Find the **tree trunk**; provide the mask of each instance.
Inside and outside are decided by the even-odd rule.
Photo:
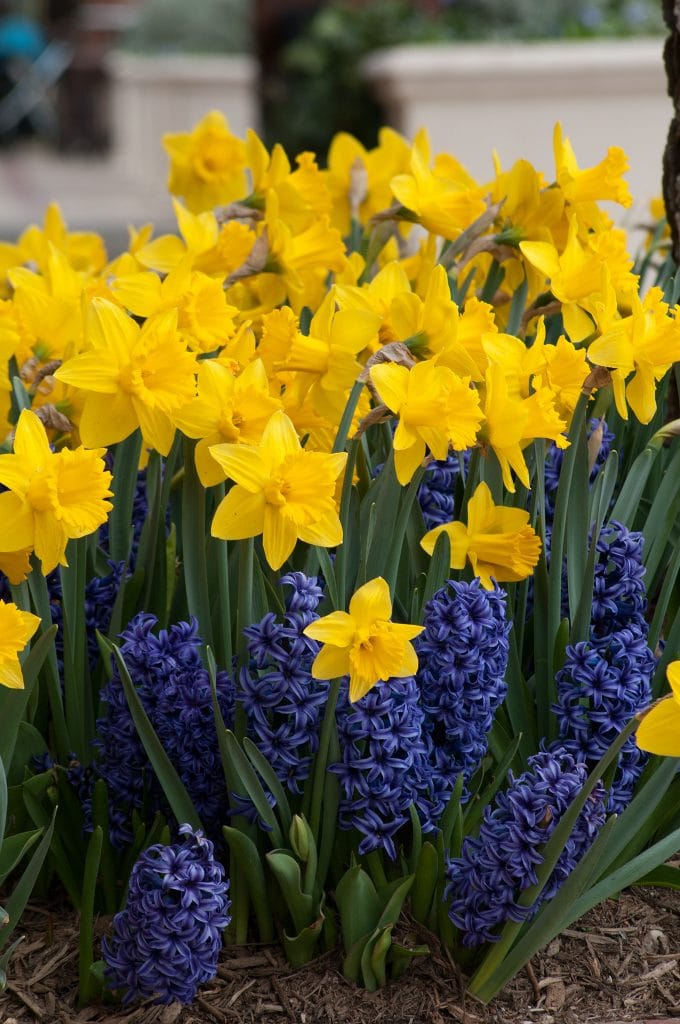
[[[666,71],[668,92],[673,102],[673,116],[671,121],[663,159],[663,194],[667,217],[671,232],[673,256],[676,264],[680,264],[680,0],[662,0],[663,15],[669,30],[664,49],[664,62]]]

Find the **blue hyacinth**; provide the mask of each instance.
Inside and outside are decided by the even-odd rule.
[[[201,640],[197,633],[197,624],[182,622],[154,634],[155,616],[140,612],[122,633],[121,652],[145,710],[162,744],[188,791],[203,823],[211,835],[226,821],[227,800],[214,721],[209,676],[200,659]],[[130,814],[133,809],[167,809],[158,783],[131,717],[118,671],[114,668],[113,678],[100,692],[105,714],[97,722],[96,773],[106,781],[111,804],[112,840],[118,847],[131,841]],[[234,694],[232,681],[225,671],[217,675],[218,702],[228,728],[233,724]]]
[[[461,931],[464,945],[473,946],[497,940],[501,926],[508,920],[521,922],[531,917],[543,902],[552,899],[593,841],[605,820],[604,789],[600,782],[588,798],[560,857],[538,899],[528,908],[518,903],[521,893],[537,882],[536,872],[543,859],[542,848],[552,834],[567,808],[580,791],[588,775],[588,769],[563,750],[556,749],[550,752],[541,751],[529,759],[527,770],[516,779],[509,772],[509,786],[486,808],[478,837],[465,837],[460,857],[449,860],[447,867],[447,884],[444,897],[450,901],[450,918]]]
[[[459,454],[451,452],[445,460],[433,460],[428,464],[418,489],[417,495],[427,530],[454,520],[454,493],[456,481],[460,474]],[[465,452],[463,456],[467,464],[469,460],[469,452]]]
[[[428,747],[430,770],[418,803],[425,829],[435,828],[461,772],[466,786],[487,752],[488,736],[497,710],[504,699],[507,688],[504,681],[509,649],[508,637],[510,626],[505,617],[505,593],[499,588],[486,592],[477,579],[470,583],[451,581],[435,594],[427,606],[424,617],[424,630],[415,643],[420,665],[417,676],[424,716],[423,731]]]
[[[122,1003],[151,998],[157,1003],[192,1003],[200,986],[213,979],[216,973],[223,932],[230,921],[229,881],[224,881],[224,869],[213,857],[213,843],[187,825],[181,825],[179,831],[182,840],[172,846],[154,845],[142,853],[132,869],[125,908],[113,917],[113,935],[102,943],[106,982],[110,989],[122,991]]]
[[[427,774],[427,748],[423,734],[424,713],[419,700],[419,689],[413,676],[379,682],[363,697],[352,705],[349,701],[348,687],[344,686],[336,708],[341,761],[331,765],[329,770],[338,776],[341,786],[339,821],[343,829],[357,828],[362,837],[358,848],[360,855],[382,848],[392,860],[396,860],[395,834],[409,819],[409,806],[417,800]]]
[[[651,703],[651,681],[655,667],[655,659],[648,646],[648,626],[645,620],[646,598],[642,557],[642,536],[613,521],[603,529],[597,542],[598,559],[595,566],[592,612],[589,640],[567,647],[564,664],[556,676],[557,701],[553,708],[559,721],[560,743],[591,769],[632,717]],[[609,811],[621,812],[627,805],[647,760],[631,736],[622,749],[610,793]]]
[[[314,753],[318,749],[319,729],[327,697],[329,682],[312,679],[311,667],[320,645],[303,634],[303,630],[318,616],[316,610],[323,594],[316,577],[308,577],[300,572],[290,572],[279,580],[287,590],[286,611],[282,621],[270,612],[258,623],[245,629],[251,664],[241,670],[239,700],[246,712],[249,734],[271,765],[280,781],[285,784],[291,793],[298,794],[310,771]]]

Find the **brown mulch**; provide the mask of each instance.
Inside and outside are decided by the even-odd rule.
[[[588,913],[534,958],[528,970],[521,972],[487,1008],[464,994],[460,974],[433,936],[416,936],[430,943],[432,955],[414,963],[404,977],[372,995],[343,980],[339,952],[330,952],[301,970],[293,971],[275,946],[224,947],[217,977],[190,1007],[142,1005],[126,1009],[112,1005],[77,1009],[77,923],[72,914],[29,906],[22,923],[26,937],[11,962],[8,988],[0,998],[0,1024],[268,1024],[515,1024],[594,1024],[600,1022],[680,1023],[680,892],[662,889],[634,889]],[[109,922],[100,921],[100,935]]]

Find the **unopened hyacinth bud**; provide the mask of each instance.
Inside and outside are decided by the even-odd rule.
[[[224,881],[224,868],[213,857],[213,844],[188,825],[181,825],[179,831],[181,839],[177,844],[151,846],[140,855],[131,872],[126,905],[113,919],[113,935],[102,943],[106,982],[109,989],[121,991],[123,1003],[152,998],[157,1003],[192,1003],[199,987],[212,979],[216,973],[223,932],[230,921],[229,881]]]
[[[504,699],[507,689],[504,679],[509,651],[508,637],[510,626],[505,617],[505,593],[499,588],[486,592],[477,579],[470,583],[451,581],[434,595],[426,607],[423,632],[415,642],[420,664],[417,677],[424,714],[423,733],[427,743],[430,766],[418,804],[425,830],[436,827],[461,772],[466,785],[486,754],[489,734],[497,710]]]
[[[587,799],[564,848],[538,899],[526,908],[518,902],[522,892],[537,882],[537,869],[543,861],[543,848],[568,807],[581,790],[588,776],[588,769],[563,750],[555,749],[551,752],[541,751],[529,759],[527,770],[516,779],[510,772],[508,789],[497,796],[494,804],[486,807],[478,837],[465,837],[460,857],[448,861],[445,899],[450,900],[450,919],[461,930],[463,945],[473,946],[498,940],[501,926],[508,920],[521,922],[531,917],[543,902],[552,899],[592,843],[605,819],[605,790],[600,782]]]

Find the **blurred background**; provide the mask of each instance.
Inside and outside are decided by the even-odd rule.
[[[647,170],[636,188],[655,193],[670,110],[661,57],[664,29],[659,0],[437,0],[88,0],[0,0],[0,238],[10,238],[30,220],[40,219],[47,200],[58,199],[71,226],[96,228],[117,237],[128,221],[170,223],[169,203],[163,189],[167,164],[159,139],[164,131],[187,131],[209,108],[222,108],[237,135],[253,125],[270,145],[279,140],[291,155],[310,148],[322,158],[336,131],[350,131],[368,147],[375,145],[379,126],[388,123],[411,134],[414,124],[426,123],[435,145],[459,155],[474,174],[491,173],[491,148],[497,145],[506,164],[518,154],[507,150],[525,145],[531,121],[546,135],[541,117],[557,120],[566,101],[580,95],[585,120],[589,110],[599,159],[609,143],[627,146],[637,137]],[[589,40],[601,74],[590,84],[573,54],[578,40]],[[516,94],[498,76],[509,63],[518,67],[525,81]],[[624,99],[626,114],[616,114],[604,94],[607,80]],[[460,119],[478,98],[486,104],[469,124]],[[563,119],[580,159],[579,125]],[[530,112],[528,102],[534,93],[546,100],[544,114]],[[395,47],[408,64],[385,62],[384,52]],[[542,60],[554,84],[547,88],[537,76]],[[638,43],[644,52],[639,70],[630,55]],[[538,57],[542,40],[553,45],[547,58]],[[485,58],[474,45],[495,43]],[[637,110],[642,128],[630,121]],[[502,114],[494,128],[493,111]],[[599,121],[592,109],[601,104]]]

